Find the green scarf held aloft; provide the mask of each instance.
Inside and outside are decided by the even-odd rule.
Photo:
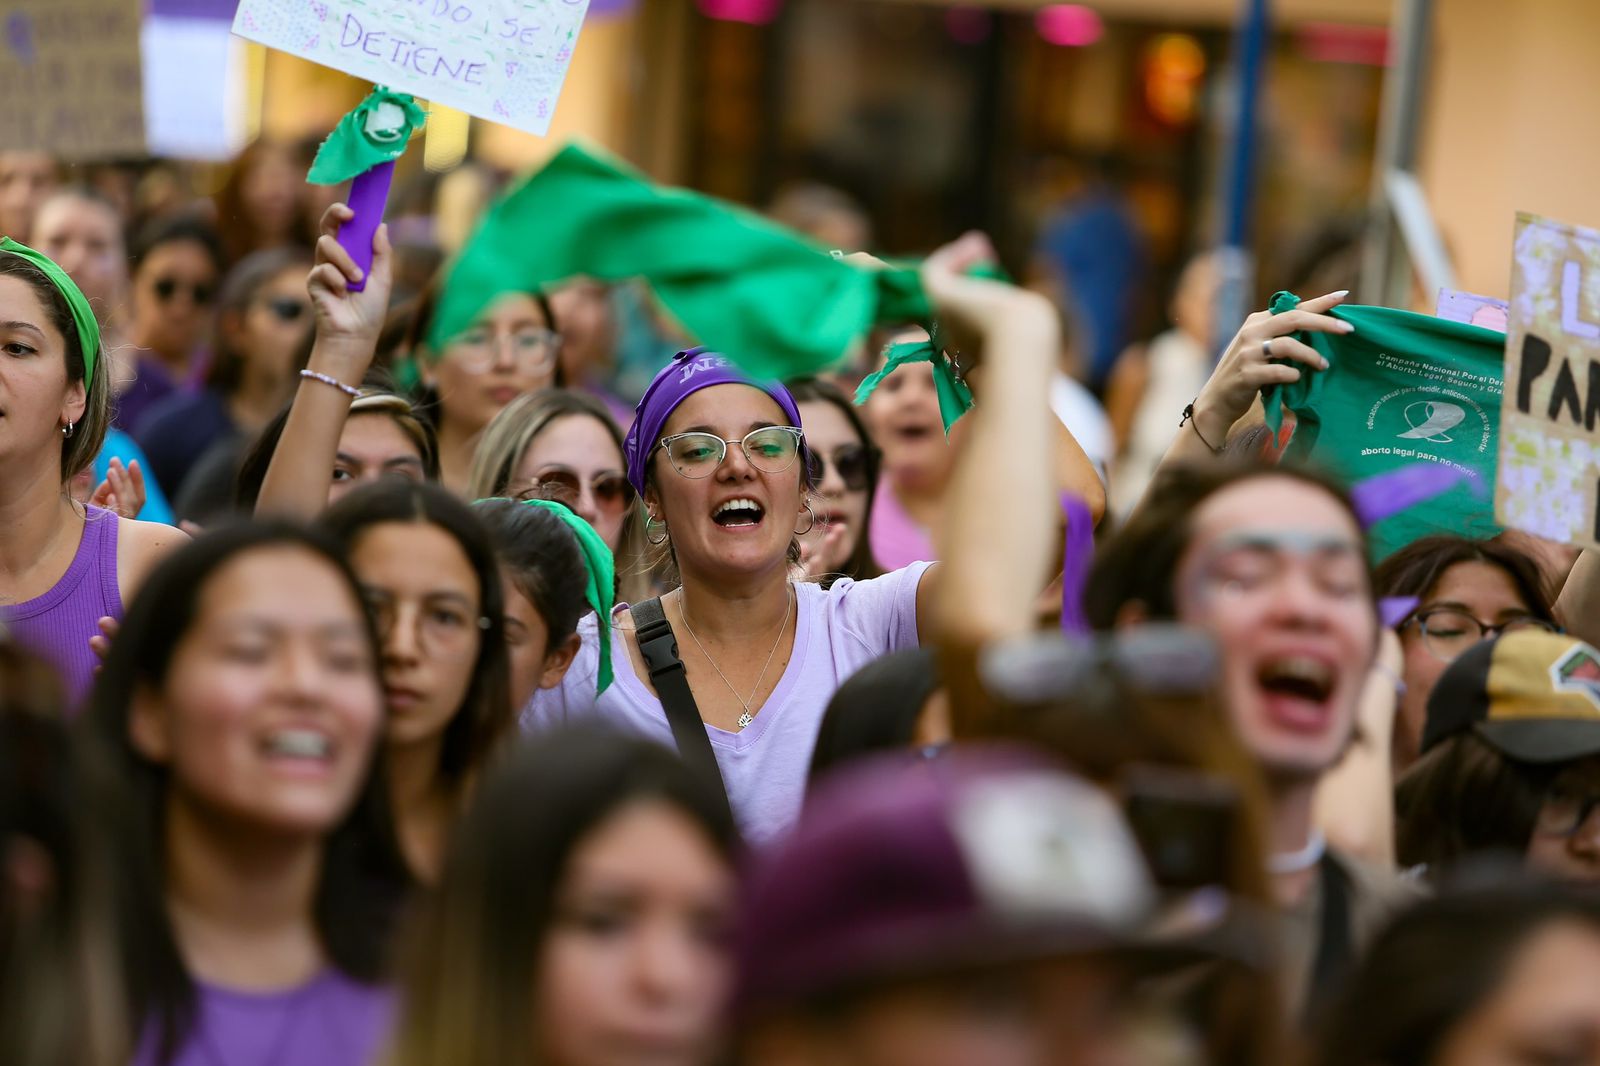
[[[383,163],[398,159],[404,152],[412,134],[425,123],[425,113],[410,95],[392,91],[382,86],[375,86],[365,99],[342,118],[320,147],[307,176],[308,183],[323,185],[337,184],[348,180]]]
[[[615,567],[613,554],[601,536],[590,524],[564,505],[557,502],[535,499],[524,501],[527,505],[550,510],[565,522],[575,535],[586,564],[586,600],[597,615],[598,650],[597,697],[609,687],[614,679],[611,644],[611,619],[615,597]]]
[[[532,292],[582,275],[610,282],[643,276],[669,312],[705,346],[729,357],[754,379],[782,379],[819,373],[840,361],[874,324],[929,322],[932,311],[915,268],[867,269],[832,257],[824,249],[751,212],[688,190],[658,187],[623,163],[571,144],[492,207],[447,274],[428,341],[436,352],[465,330],[496,297],[509,292]]]
[[[1299,363],[1300,380],[1261,390],[1267,425],[1276,438],[1286,409],[1295,414],[1294,432],[1281,461],[1310,464],[1353,486],[1416,464],[1437,463],[1465,475],[1452,489],[1379,520],[1368,532],[1375,561],[1423,536],[1440,532],[1487,539],[1501,531],[1494,515],[1492,490],[1496,481],[1505,335],[1487,329],[1396,309],[1348,304],[1327,313],[1356,327],[1349,334],[1303,331],[1292,335],[1328,359],[1328,369],[1316,370]],[[1274,315],[1295,308],[1301,301],[1293,294],[1279,291],[1269,305]]]
[[[85,390],[92,384],[100,353],[101,337],[99,326],[88,300],[77,285],[65,271],[46,255],[8,237],[0,237],[0,251],[10,252],[30,262],[42,272],[62,295],[68,304],[83,355]]]

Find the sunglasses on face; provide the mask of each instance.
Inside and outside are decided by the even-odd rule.
[[[296,322],[302,319],[310,309],[309,305],[306,301],[288,297],[275,297],[264,301],[264,305],[268,312],[281,322],[288,324]]]
[[[212,287],[206,284],[196,283],[187,283],[174,277],[163,277],[155,280],[152,285],[153,292],[161,303],[171,303],[180,292],[186,293],[192,302],[198,306],[209,305],[213,295]]]
[[[835,450],[831,457],[814,450],[808,453],[812,485],[818,485],[825,479],[828,465],[835,469],[849,491],[862,491],[869,487],[870,475],[870,457],[867,449],[859,445],[846,445]]]
[[[524,501],[538,499],[560,503],[575,511],[582,495],[582,483],[575,473],[565,470],[552,470],[541,475],[519,494],[518,499]],[[614,513],[622,511],[632,503],[634,496],[633,486],[621,474],[607,473],[593,478],[588,484],[595,502],[602,510]]]

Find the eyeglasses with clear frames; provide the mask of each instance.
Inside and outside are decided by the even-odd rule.
[[[487,373],[500,360],[502,350],[509,346],[511,359],[518,373],[532,376],[548,372],[554,368],[562,343],[561,335],[546,328],[529,326],[506,332],[496,331],[484,326],[476,326],[463,333],[450,343],[449,348],[464,369],[473,374]]]
[[[767,473],[781,473],[790,468],[797,458],[805,436],[800,428],[787,426],[770,426],[757,429],[738,439],[724,439],[707,432],[689,432],[663,438],[657,446],[665,451],[675,471],[682,477],[700,479],[711,476],[725,460],[729,445],[738,445],[746,459],[756,470]]]
[[[477,635],[492,628],[492,620],[483,616],[474,616],[465,606],[450,600],[399,600],[387,593],[369,588],[365,594],[380,640],[387,643],[408,606],[411,610],[411,624],[420,649],[426,657],[439,660],[456,659],[475,652]]]

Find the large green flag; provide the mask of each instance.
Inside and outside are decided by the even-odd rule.
[[[1282,461],[1310,463],[1352,483],[1423,461],[1444,464],[1472,475],[1447,492],[1381,520],[1370,531],[1377,559],[1424,535],[1443,532],[1483,538],[1498,533],[1493,504],[1503,377],[1504,335],[1488,329],[1395,309],[1345,305],[1329,313],[1356,326],[1349,335],[1305,331],[1294,335],[1328,359],[1329,369],[1317,371],[1295,363],[1302,373],[1299,382],[1262,390],[1268,427],[1276,433],[1282,424],[1282,408],[1292,411],[1297,423]],[[1299,305],[1299,297],[1281,291],[1274,298],[1270,309],[1278,314]]]
[[[667,308],[703,345],[731,358],[753,377],[782,379],[819,372],[840,361],[875,323],[930,322],[932,311],[914,267],[868,270],[843,261],[763,217],[698,193],[657,186],[624,164],[577,146],[569,146],[492,207],[447,274],[428,342],[435,351],[461,332],[500,293],[529,292],[581,275],[612,281],[643,276]]]

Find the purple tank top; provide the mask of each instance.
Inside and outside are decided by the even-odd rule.
[[[123,607],[118,581],[117,554],[119,521],[114,513],[90,506],[77,552],[62,578],[49,590],[37,598],[0,608],[0,623],[19,644],[50,661],[59,672],[67,689],[69,711],[79,710],[91,686],[97,659],[88,641],[99,632],[97,622],[106,615],[121,620]]]

